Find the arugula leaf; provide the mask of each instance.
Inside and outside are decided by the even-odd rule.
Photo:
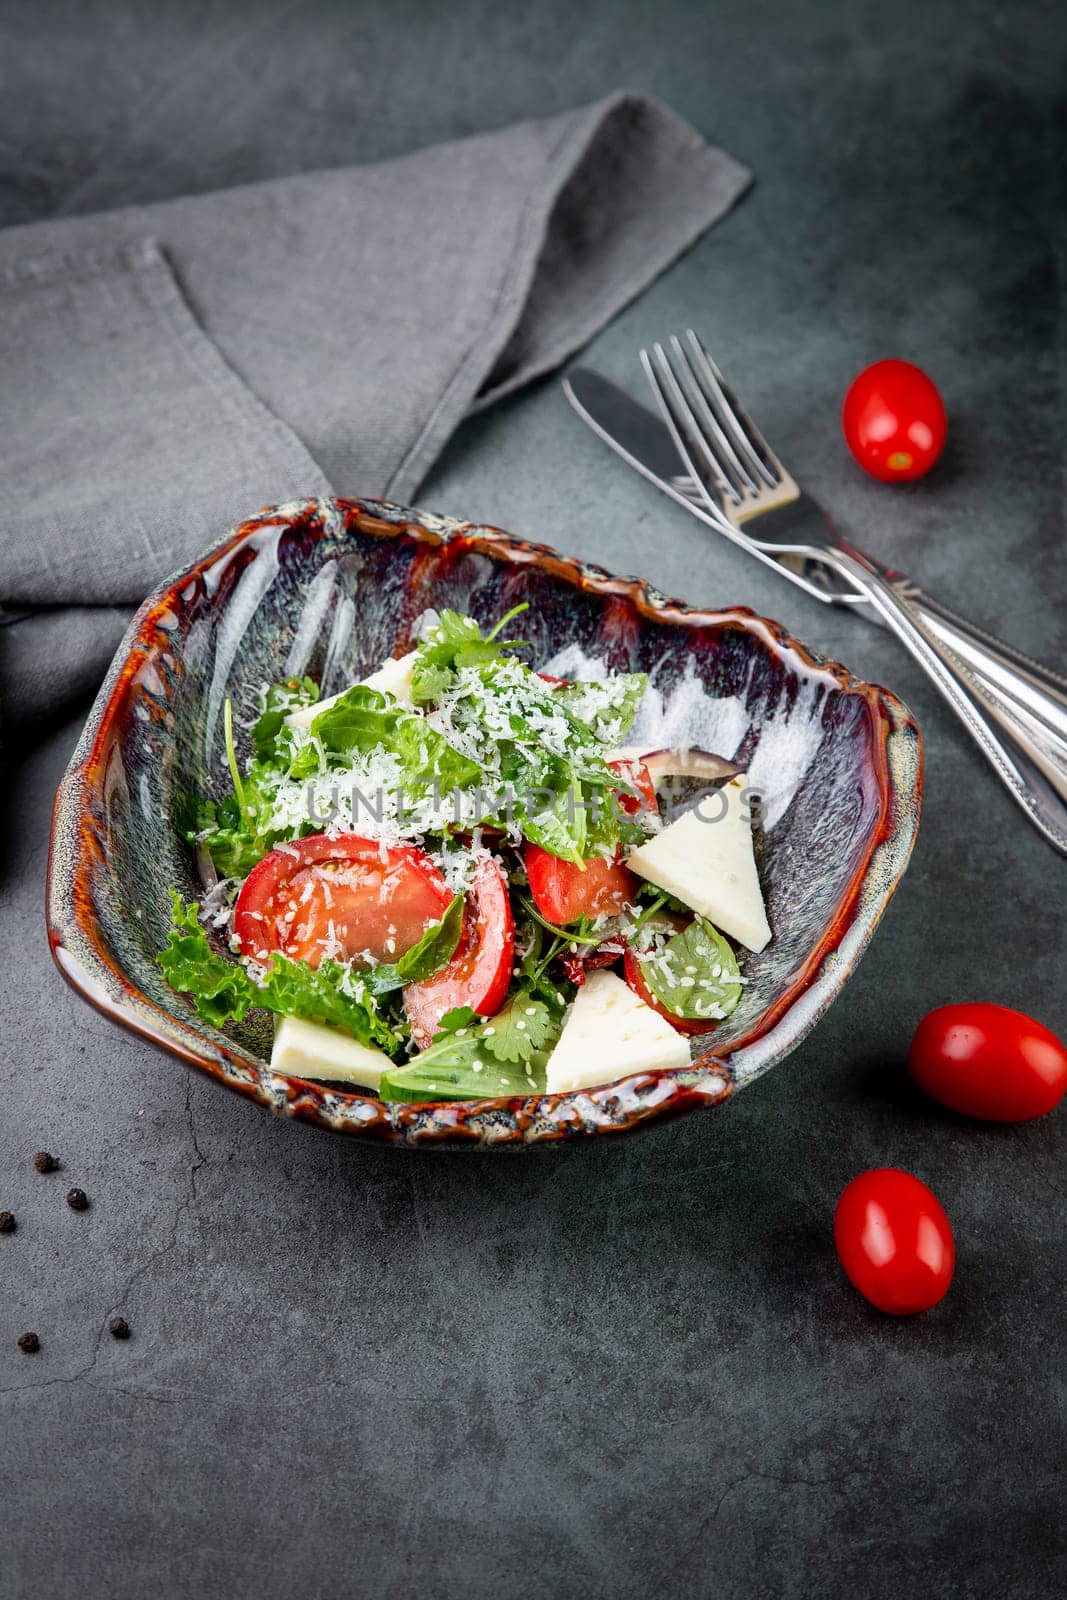
[[[315,703],[319,697],[319,688],[311,678],[291,678],[268,687],[262,696],[260,716],[251,729],[251,739],[256,756],[262,761],[288,760],[288,749],[279,750],[279,745],[289,742],[283,736],[285,718],[295,710]]]
[[[603,681],[581,681],[560,685],[554,692],[555,697],[573,717],[589,729],[602,744],[615,747],[630,729],[648,685],[647,675],[643,673],[616,674]]]
[[[736,1008],[742,993],[736,956],[727,941],[707,919],[697,915],[687,927],[660,945],[655,945],[638,959],[642,976],[655,997],[667,1010],[680,1017],[696,1020],[721,1020]]]
[[[402,1041],[378,1011],[376,1001],[361,979],[334,961],[324,960],[317,969],[276,953],[261,982],[255,982],[244,966],[214,950],[198,918],[198,905],[172,892],[172,926],[167,945],[157,958],[163,974],[174,989],[189,994],[200,1017],[217,1027],[243,1019],[250,1009],[258,1007],[339,1027],[362,1043],[396,1053]]]
[[[337,702],[314,718],[310,731],[327,752],[371,754],[384,751],[396,757],[404,770],[405,782],[413,797],[430,792],[434,779],[438,785],[451,789],[468,787],[481,777],[481,768],[452,747],[421,715],[401,707],[394,697],[359,684],[345,692]],[[317,770],[319,759],[314,743],[307,744],[296,756],[289,771],[294,778],[305,778]]]
[[[507,613],[486,636],[474,619],[447,609],[441,612],[437,623],[418,647],[413,677],[412,694],[415,704],[424,704],[438,699],[452,681],[456,672],[463,667],[488,664],[504,657],[520,646],[519,641],[504,641],[499,638],[500,631],[512,617],[528,608],[526,603]]]
[[[378,995],[397,989],[408,983],[417,982],[432,976],[448,964],[456,949],[463,929],[465,896],[457,894],[439,921],[429,925],[418,942],[403,954],[397,962],[378,965],[364,976],[371,993]]]
[[[271,829],[270,824],[274,795],[279,779],[279,769],[268,763],[254,761],[241,779],[241,802],[235,793],[220,801],[205,800],[201,802],[196,819],[197,826],[186,834],[189,843],[205,843],[221,876],[244,878],[280,837],[290,837]]]
[[[524,802],[516,817],[524,836],[553,854],[578,865],[604,847],[609,854],[621,840],[637,843],[647,837],[647,823],[627,817],[614,802],[617,791],[636,792],[606,764],[604,744],[595,731],[573,712],[565,694],[513,659],[473,664],[462,680],[462,691],[446,699],[442,709],[460,742],[468,738],[490,745],[492,781],[514,792]],[[645,685],[640,675],[633,675],[621,697],[636,700]],[[601,708],[607,707],[612,691],[592,684],[571,686],[598,694]]]

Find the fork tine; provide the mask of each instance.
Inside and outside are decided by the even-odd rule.
[[[671,336],[670,345],[675,358],[672,364],[677,377],[687,393],[692,406],[702,425],[702,434],[718,460],[721,469],[734,483],[736,488],[758,494],[762,485],[759,479],[755,478],[739,456],[711,406],[692,364],[677,336]]]
[[[695,378],[709,401],[717,410],[723,421],[732,432],[735,443],[745,454],[767,484],[773,488],[782,480],[783,468],[761,432],[748,415],[727,383],[703,342],[691,328],[686,333],[694,356],[691,365]]]
[[[741,498],[733,483],[725,476],[717,459],[710,449],[661,345],[657,343],[650,354],[646,348],[641,350],[640,359],[665,421],[690,475],[706,503],[722,516],[722,509],[707,486],[706,479],[710,476],[719,495],[737,504]]]

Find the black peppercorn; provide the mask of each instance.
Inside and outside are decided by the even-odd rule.
[[[67,1198],[67,1202],[71,1209],[77,1211],[83,1211],[88,1208],[89,1202],[88,1198],[83,1190],[77,1187],[73,1187],[68,1191]]]
[[[45,1174],[57,1170],[60,1164],[57,1158],[48,1152],[40,1151],[33,1156],[33,1164],[38,1173]]]
[[[19,1348],[23,1353],[28,1354],[36,1353],[40,1348],[40,1341],[36,1333],[32,1332],[26,1332],[18,1337],[17,1343]]]
[[[9,1233],[15,1231],[16,1227],[16,1220],[13,1213],[8,1210],[0,1211],[0,1233]]]
[[[127,1339],[130,1333],[129,1325],[124,1318],[116,1316],[110,1320],[108,1325],[109,1331],[114,1338],[119,1339]]]

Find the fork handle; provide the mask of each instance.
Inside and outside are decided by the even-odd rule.
[[[979,677],[1001,698],[1006,696],[1067,739],[1067,680],[963,618],[922,590],[908,596],[909,603],[927,629],[952,651],[971,675]]]
[[[868,564],[857,552],[840,550],[833,553],[833,564],[862,587],[873,607],[922,667],[958,715],[1009,791],[1037,828],[1062,853],[1067,855],[1067,744],[1029,712],[1009,698],[1002,698],[971,676],[926,620],[921,618],[873,564]]]

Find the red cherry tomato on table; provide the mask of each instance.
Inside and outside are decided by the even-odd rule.
[[[459,943],[448,965],[433,977],[410,985],[404,990],[404,1006],[415,1037],[421,1047],[429,1044],[443,1016],[450,1010],[467,1005],[482,1016],[492,1016],[501,1008],[509,986],[514,956],[513,920],[506,880],[494,859],[484,855],[476,867]]]
[[[235,906],[234,929],[244,955],[263,961],[275,951],[317,967],[328,954],[345,961],[367,951],[373,961],[394,961],[417,942],[430,924],[440,919],[453,897],[430,857],[411,845],[396,845],[382,849],[378,841],[351,834],[306,836],[271,852],[248,874]]]
[[[947,432],[947,419],[943,401],[933,382],[920,368],[901,360],[883,360],[868,367],[855,378],[845,397],[842,420],[846,441],[857,462],[871,475],[883,482],[906,481],[920,477],[930,470],[942,452]]]
[[[1018,1011],[993,1003],[950,1004],[933,1010],[920,1022],[908,1051],[908,1066],[913,1077],[932,1097],[948,1107],[980,1119],[1001,1122],[1023,1121],[1046,1114],[1058,1104],[1067,1089],[1067,1051],[1061,1041],[1040,1023]]]
[[[943,1298],[951,1283],[956,1259],[952,1228],[942,1207],[930,1189],[914,1176],[898,1169],[882,1168],[862,1173],[845,1186],[834,1215],[834,1243],[846,1275],[861,1294],[882,1311],[895,1315],[911,1314],[931,1308]]]

